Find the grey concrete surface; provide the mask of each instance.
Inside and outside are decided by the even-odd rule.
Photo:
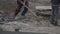
[[[32,32],[43,33],[56,34],[60,34],[60,27],[59,26],[55,26],[51,24],[50,23],[50,16],[46,17],[47,16],[37,16],[40,17],[36,19],[36,17],[34,16],[28,11],[27,15],[26,13],[26,18],[17,20],[18,21],[7,22],[3,22],[6,24],[0,25],[1,30],[2,28],[4,32],[5,31],[15,31],[15,29],[19,29],[19,32]],[[5,16],[12,17],[14,14],[16,7],[16,0],[0,0],[0,9],[2,12],[3,16]],[[34,8],[37,6],[43,6],[41,5],[45,6],[49,6],[50,4],[50,0],[45,0],[47,1],[43,0],[30,0],[30,9],[34,10],[32,11],[36,13],[38,11]],[[17,15],[20,17],[20,14]],[[3,14],[3,12],[4,12],[4,13]],[[1,14],[1,16],[2,16],[2,15]]]

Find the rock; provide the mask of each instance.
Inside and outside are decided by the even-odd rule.
[[[52,10],[51,6],[36,6],[36,10],[39,12],[35,13],[38,15],[49,16],[51,15],[51,8]]]
[[[47,12],[37,12],[36,15],[39,16],[39,15],[44,16],[51,16],[51,12],[49,11],[45,11]]]

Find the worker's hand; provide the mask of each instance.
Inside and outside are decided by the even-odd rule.
[[[26,0],[16,0],[24,4],[26,3]]]
[[[20,0],[25,4],[26,2],[26,0]]]

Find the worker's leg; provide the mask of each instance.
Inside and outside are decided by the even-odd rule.
[[[17,6],[18,4],[15,14],[15,16],[19,13],[23,5],[21,2],[17,1]]]
[[[24,7],[24,9],[21,15],[24,16],[25,16],[26,12],[27,14],[28,9],[29,8]],[[29,6],[28,0],[27,0],[25,4],[27,7]]]
[[[59,5],[58,1],[54,0],[53,2],[52,0],[52,12],[51,23],[55,25],[59,24],[58,23],[58,19],[59,9]]]

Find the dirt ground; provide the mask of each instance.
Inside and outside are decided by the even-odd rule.
[[[26,16],[23,17],[23,18],[20,16],[20,12],[17,17],[20,17],[22,18],[19,18],[19,19],[15,21],[1,22],[2,23],[6,23],[2,25],[0,25],[0,28],[2,28],[4,32],[5,31],[15,31],[15,29],[19,29],[20,32],[37,32],[35,33],[39,32],[37,33],[43,33],[56,34],[60,34],[60,27],[52,25],[51,23],[50,25],[50,16],[36,16],[38,15],[34,16],[29,10],[26,15]],[[14,14],[16,7],[17,3],[16,5],[16,0],[0,0],[0,12],[1,12],[0,16],[6,16],[4,17],[8,16],[6,17],[12,17]],[[51,5],[50,0],[29,0],[29,6],[32,11],[36,14],[36,12],[40,12],[38,11],[37,11],[35,7],[38,6],[50,6]],[[7,20],[7,19],[6,18],[6,20]]]

